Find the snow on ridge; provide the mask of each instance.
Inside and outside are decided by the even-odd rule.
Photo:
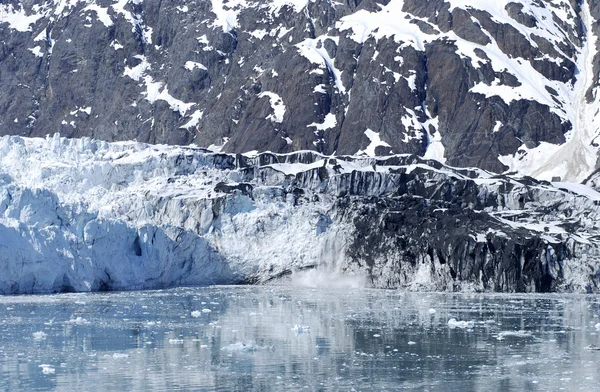
[[[324,35],[313,39],[308,38],[296,45],[301,55],[308,59],[311,63],[316,64],[322,69],[327,69],[333,77],[338,91],[342,94],[346,94],[346,89],[341,79],[342,71],[335,67],[335,59],[331,58],[331,57],[325,48],[323,44],[327,39],[332,39],[337,45],[339,42],[339,37],[338,37]]]
[[[40,19],[44,17],[44,13],[35,13],[28,16],[22,5],[21,5],[20,9],[16,10],[11,3],[6,5],[0,5],[0,24],[7,23],[11,29],[21,32],[27,32],[32,30],[31,25],[36,23]]]
[[[212,8],[212,12],[216,15],[216,19],[213,22],[212,26],[215,28],[219,28],[226,33],[239,27],[239,23],[237,18],[241,8],[248,5],[245,0],[233,0],[229,1],[225,0],[211,0]]]
[[[574,86],[566,93],[561,93],[562,97],[569,100],[569,105],[565,105],[570,110],[569,117],[573,129],[566,134],[566,143],[558,145],[542,142],[539,146],[530,149],[523,145],[518,152],[511,156],[503,156],[499,158],[501,162],[510,167],[509,171],[514,171],[537,178],[550,181],[553,177],[561,177],[564,181],[581,182],[595,169],[598,152],[598,148],[593,146],[593,142],[600,132],[600,118],[596,115],[600,109],[600,98],[597,86],[594,96],[594,100],[591,104],[587,102],[586,95],[588,89],[594,82],[593,61],[594,57],[591,51],[595,50],[599,38],[592,33],[592,28],[588,28],[584,43],[576,62],[580,73]],[[585,26],[590,26],[598,21],[593,20],[587,1],[582,7],[582,14]]]
[[[451,12],[454,8],[461,8],[466,10],[475,9],[488,12],[496,23],[503,24],[509,24],[515,28],[531,42],[534,46],[538,46],[532,40],[533,34],[546,39],[550,42],[556,45],[565,40],[570,39],[562,27],[557,24],[553,17],[553,12],[563,22],[575,27],[575,10],[560,0],[554,0],[546,1],[542,4],[532,0],[522,0],[518,3],[523,5],[522,13],[534,15],[536,19],[536,26],[530,27],[520,24],[510,17],[506,8],[513,0],[484,1],[462,0],[445,0],[451,4],[449,11]]]
[[[415,19],[414,16],[403,11],[404,0],[391,0],[387,5],[380,7],[380,10],[373,12],[362,10],[342,18],[337,22],[336,27],[341,31],[352,30],[350,37],[358,43],[364,43],[368,38],[372,37],[378,40],[385,38],[393,38],[397,42],[402,42],[406,45],[414,46],[416,50],[424,51],[424,35],[417,25],[409,23],[406,18]]]
[[[310,1],[314,2],[316,0],[271,0],[268,5],[269,9],[272,14],[276,14],[280,13],[281,9],[287,6],[291,7],[295,12],[299,12],[307,6]]]
[[[175,98],[169,94],[168,87],[167,85],[160,82],[156,82],[149,76],[145,76],[144,80],[147,90],[142,93],[151,104],[159,100],[167,102],[172,110],[180,113],[181,116],[185,116],[188,110],[196,104],[194,103],[187,103]]]
[[[144,55],[136,55],[133,57],[141,61],[135,67],[126,67],[122,76],[128,77],[137,82],[142,82],[146,89],[141,94],[152,104],[159,100],[167,102],[172,110],[180,113],[181,116],[185,116],[188,111],[196,104],[194,103],[186,103],[176,98],[169,94],[168,87],[165,83],[156,81],[146,73],[151,70],[151,66]],[[183,126],[190,128],[196,125],[199,120],[198,114],[194,114],[192,121],[197,121],[194,123],[190,122]]]
[[[108,8],[104,8],[99,6],[96,4],[90,4],[81,11],[83,12],[88,11],[92,11],[96,13],[98,20],[103,23],[106,27],[110,27],[114,25],[114,24],[108,13]]]
[[[152,35],[153,29],[145,24],[141,16],[124,9],[126,5],[131,2],[134,4],[141,4],[142,0],[115,0],[111,7],[115,13],[122,16],[125,20],[131,24],[132,28],[132,32],[137,33],[138,30],[142,33],[141,38],[145,44],[152,44]]]
[[[471,89],[472,92],[481,93],[487,96],[500,96],[508,105],[512,100],[525,99],[534,100],[550,107],[558,115],[568,121],[574,121],[574,115],[563,111],[564,105],[558,105],[546,87],[551,87],[566,97],[571,94],[571,85],[556,81],[550,80],[535,70],[529,61],[509,56],[501,50],[493,38],[485,29],[480,30],[490,38],[491,43],[482,45],[466,40],[456,35],[452,30],[446,33],[439,32],[434,35],[423,34],[417,25],[408,21],[421,19],[403,11],[404,0],[391,0],[387,5],[374,12],[363,10],[341,18],[336,25],[340,31],[351,31],[350,38],[361,44],[371,37],[376,39],[391,38],[403,46],[411,46],[420,51],[424,51],[426,44],[435,41],[445,39],[455,43],[459,55],[469,59],[475,68],[479,68],[483,60],[475,53],[476,49],[482,50],[488,57],[495,72],[508,72],[516,77],[523,84],[517,87],[477,85]],[[557,44],[568,39],[563,31],[554,22],[529,30],[509,17],[504,7],[508,1],[495,2],[476,2],[472,0],[456,0],[452,2],[453,7],[481,9],[490,13],[497,23],[508,23],[522,27],[520,31],[535,45],[531,38],[533,33]]]
[[[146,56],[142,55],[135,55],[134,58],[140,60],[140,63],[133,67],[128,67],[126,66],[124,71],[123,76],[127,76],[135,81],[140,81],[144,75],[151,67],[150,63],[147,60]]]

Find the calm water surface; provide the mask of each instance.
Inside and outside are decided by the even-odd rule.
[[[408,294],[399,292],[361,289],[313,289],[293,287],[208,287],[146,292],[0,297],[0,390],[121,391],[170,390],[223,391],[521,391],[600,391],[600,351],[589,349],[599,344],[600,298],[593,296],[486,295]]]

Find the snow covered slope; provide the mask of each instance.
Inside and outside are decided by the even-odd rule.
[[[10,0],[0,3],[0,90],[7,93],[0,95],[0,134],[43,136],[60,131],[64,136],[174,144],[221,145],[226,152],[313,150],[324,154],[375,155],[410,153],[462,167],[477,167],[497,172],[515,171],[548,180],[557,175],[568,181],[581,181],[596,169],[599,101],[597,95],[600,70],[600,4],[594,1],[540,0],[357,0],[342,2],[323,0],[229,0],[161,2],[146,0]]]
[[[307,151],[289,154],[228,155],[190,147],[171,147],[130,142],[109,143],[88,139],[67,139],[56,136],[45,139],[0,137],[0,293],[18,293],[156,288],[180,285],[254,283],[285,279],[298,271],[315,270],[315,277],[331,274],[365,277],[374,287],[399,287],[416,290],[557,291],[599,292],[600,254],[597,243],[600,193],[584,185],[541,183],[528,178],[497,176],[482,170],[455,169],[410,154],[378,158],[329,157]]]

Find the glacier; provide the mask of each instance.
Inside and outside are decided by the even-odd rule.
[[[518,175],[499,175],[479,169],[457,169],[413,155],[378,157],[325,156],[316,152],[225,154],[193,146],[181,147],[128,142],[110,143],[87,138],[69,139],[56,136],[44,138],[0,137],[0,294],[147,289],[192,285],[273,283],[293,279],[303,273],[317,281],[320,275],[354,277],[372,287],[455,291],[549,291],[600,292],[600,253],[597,245],[600,193],[589,185],[544,182]]]

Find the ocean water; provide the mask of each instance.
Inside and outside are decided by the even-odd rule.
[[[432,294],[364,289],[353,287],[329,289],[325,288],[261,286],[188,288],[141,292],[0,297],[0,390],[7,391],[179,391],[599,391],[600,379],[600,352],[593,349],[600,344],[600,298],[594,296],[538,295]]]

